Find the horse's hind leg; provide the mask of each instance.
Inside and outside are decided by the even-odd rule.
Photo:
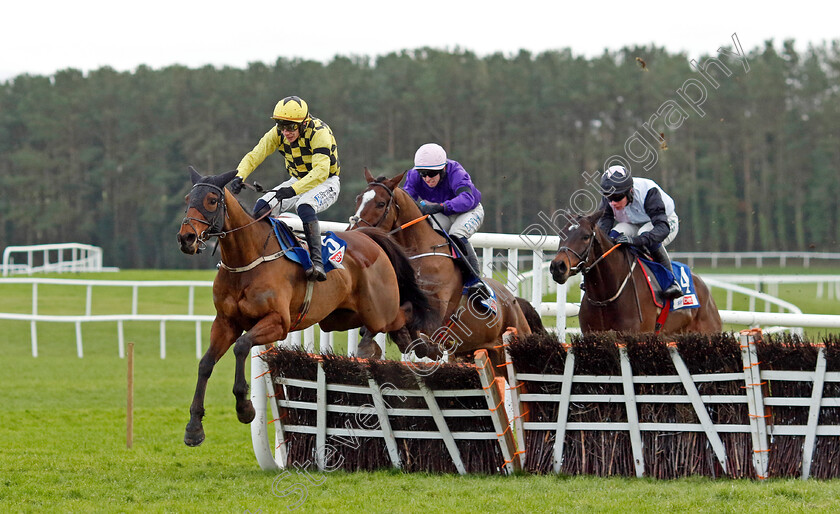
[[[234,336],[233,330],[227,325],[217,320],[213,324],[211,332],[211,344],[207,351],[201,359],[199,365],[197,382],[193,400],[190,409],[190,419],[186,427],[184,439],[185,444],[192,447],[200,445],[204,440],[205,436],[202,423],[202,419],[205,413],[204,404],[207,383],[213,371],[215,364],[224,354],[230,346]]]

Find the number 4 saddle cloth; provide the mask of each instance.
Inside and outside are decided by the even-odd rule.
[[[658,307],[663,306],[662,290],[668,286],[675,277],[683,292],[683,296],[673,299],[669,310],[696,308],[700,307],[690,268],[685,264],[672,260],[672,270],[668,270],[660,264],[642,257],[637,257],[647,280],[652,295]]]

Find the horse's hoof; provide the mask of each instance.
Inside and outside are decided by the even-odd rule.
[[[199,429],[198,431],[187,431],[185,434],[184,441],[187,446],[194,447],[198,446],[204,441],[205,435],[203,429]]]
[[[375,341],[371,340],[371,342],[361,345],[357,348],[356,355],[357,358],[366,359],[373,359],[375,360],[380,359],[382,354],[380,346]]]
[[[252,403],[249,400],[246,405],[242,408],[237,408],[237,415],[240,422],[244,424],[249,424],[254,420],[256,413]]]

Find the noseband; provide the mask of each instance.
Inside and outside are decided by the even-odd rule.
[[[196,236],[201,250],[205,249],[207,239],[217,236],[224,237],[226,233],[223,231],[224,219],[226,215],[225,193],[224,189],[213,184],[205,183],[198,183],[193,185],[190,193],[191,201],[185,210],[185,214],[191,206],[195,208],[205,217],[203,219],[187,216],[182,219],[182,226],[188,225]],[[193,191],[200,186],[215,189],[220,195],[219,209],[212,213],[208,212],[204,207],[202,202],[197,202],[192,197]],[[199,232],[193,222],[208,226],[203,231]]]
[[[380,227],[381,224],[385,219],[389,213],[392,205],[394,205],[397,212],[397,220],[399,217],[399,204],[394,203],[394,194],[393,190],[383,183],[379,182],[370,182],[369,187],[377,186],[382,188],[389,193],[389,198],[383,213],[377,221],[372,224],[360,217],[355,215],[350,218],[351,227],[362,222],[371,227]]]
[[[581,255],[571,248],[566,246],[560,246],[558,249],[558,253],[563,252],[568,254],[569,253],[573,254],[580,262],[574,267],[570,267],[570,271],[572,275],[579,273],[585,273],[590,269],[596,265],[598,261],[597,261],[587,268],[586,262],[593,247],[595,239],[595,231],[593,230],[589,244]]]

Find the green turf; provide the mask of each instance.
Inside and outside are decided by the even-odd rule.
[[[647,479],[517,475],[504,477],[404,474],[396,472],[307,474],[293,469],[286,475],[260,471],[252,452],[249,427],[237,422],[232,397],[233,355],[228,353],[218,365],[207,388],[206,442],[198,448],[187,448],[182,441],[197,370],[192,323],[167,323],[167,359],[159,359],[159,323],[126,322],[125,339],[136,343],[134,448],[126,449],[126,361],[117,357],[116,323],[83,324],[85,358],[76,358],[74,324],[38,323],[39,358],[30,356],[29,322],[0,321],[0,512],[134,512],[285,512],[300,499],[300,512],[486,512],[492,510],[514,512],[577,511],[614,512],[744,512],[836,510],[840,481],[771,480],[764,482],[697,478],[659,482]],[[88,277],[112,280],[212,280],[209,272],[125,272]],[[64,286],[53,286],[62,299],[48,299],[40,287],[41,313],[50,313],[45,306],[76,313],[83,311],[84,295]],[[183,313],[184,303],[173,300],[173,292],[156,288],[140,291],[141,307],[151,312],[161,306]],[[30,287],[3,286],[0,310],[27,312],[31,304]],[[111,288],[94,289],[94,309],[115,307],[119,294]],[[208,296],[196,295],[197,308],[201,313],[213,311]],[[280,495],[292,490],[295,483],[302,495]],[[204,328],[205,339],[209,334],[209,323]]]
[[[694,479],[659,482],[646,479],[540,476],[487,477],[419,474],[410,476],[395,472],[307,474],[293,470],[287,475],[260,471],[252,453],[249,428],[236,420],[231,392],[233,360],[229,354],[220,362],[207,390],[206,442],[198,448],[186,448],[182,440],[197,368],[193,352],[172,349],[163,361],[152,351],[138,349],[135,367],[135,436],[133,449],[126,449],[126,363],[103,345],[92,345],[81,360],[65,351],[45,352],[37,359],[14,349],[15,343],[4,338],[0,342],[4,355],[0,395],[3,399],[0,429],[0,511],[114,512],[135,511],[170,512],[281,512],[302,497],[281,494],[299,483],[306,493],[301,512],[453,512],[486,512],[492,509],[513,512],[536,512],[568,510],[658,512],[663,511],[742,512],[830,510],[840,492],[840,481],[771,480],[767,482]]]

